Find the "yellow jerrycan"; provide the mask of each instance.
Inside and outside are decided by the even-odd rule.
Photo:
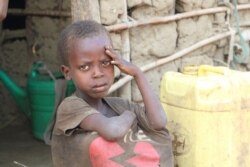
[[[250,73],[231,70],[225,67],[217,67],[206,65],[202,65],[197,67],[185,67],[182,73],[169,71],[163,75],[160,86],[160,99],[166,113],[168,120],[167,126],[171,134],[173,142],[173,147],[175,158],[175,162],[178,167],[250,167]]]

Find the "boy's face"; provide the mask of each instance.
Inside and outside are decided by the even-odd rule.
[[[67,79],[72,79],[77,89],[78,93],[80,93],[83,98],[101,98],[107,95],[108,91],[112,84],[114,80],[114,66],[110,63],[111,59],[105,52],[105,46],[111,46],[111,42],[107,35],[99,35],[83,39],[77,39],[71,46],[71,50],[69,56],[69,67],[65,66],[61,67]]]

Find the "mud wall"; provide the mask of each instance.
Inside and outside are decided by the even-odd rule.
[[[27,17],[26,22],[27,39],[28,49],[29,47],[28,53],[37,61],[42,61],[53,71],[58,71],[59,64],[58,59],[56,55],[57,43],[58,36],[62,29],[71,22],[71,18],[69,17],[57,16],[59,15],[52,16],[31,16]],[[31,0],[26,0],[26,9],[34,11],[47,11],[70,12],[70,1],[56,0],[49,1],[49,0],[44,1],[44,0],[33,1]]]
[[[221,13],[203,15],[174,21],[166,23],[137,27],[129,29],[130,53],[130,61],[135,64],[141,67],[154,61],[170,56],[175,53],[193,45],[202,40],[204,40],[217,34],[228,31],[227,19],[227,12],[219,12]],[[129,22],[151,19],[155,17],[161,17],[172,16],[177,14],[205,9],[214,8],[227,5],[220,1],[215,0],[207,1],[177,0],[132,0],[127,3],[128,20]],[[148,79],[152,85],[156,93],[159,93],[159,89],[161,77],[164,72],[169,70],[180,71],[184,66],[189,65],[209,64],[212,65],[223,65],[227,60],[229,49],[229,38],[224,39],[200,48],[187,55],[145,73]],[[118,24],[125,21],[121,19],[124,12],[122,3],[115,3],[111,0],[103,0],[100,4],[100,17],[101,23],[107,26]],[[121,36],[122,31],[110,34],[113,38],[115,49],[122,53],[123,42]],[[249,10],[239,11],[240,20],[241,24],[246,23],[244,27],[241,27],[241,31],[249,29],[249,21],[247,25],[247,18],[249,14]],[[134,81],[132,81],[132,100],[136,102],[142,102],[142,98]],[[234,15],[229,15],[230,20],[229,20],[231,27],[235,22]],[[247,65],[240,65],[238,65],[238,70],[248,70]],[[250,1],[246,0],[241,0],[238,4],[249,4]]]
[[[139,66],[143,66],[149,63],[169,56],[213,35],[223,32],[228,31],[226,19],[226,11],[221,13],[198,16],[154,25],[136,27],[128,29],[129,43],[130,52],[129,53],[131,62]],[[52,71],[57,71],[59,62],[56,56],[56,45],[58,33],[72,20],[68,17],[39,15],[27,15],[26,18],[25,38],[21,38],[8,40],[2,40],[1,45],[0,67],[6,71],[20,85],[25,87],[27,78],[27,74],[33,62],[40,60],[45,62]],[[172,16],[181,13],[216,7],[223,1],[212,0],[208,1],[178,0],[129,0],[127,6],[128,20],[124,20],[124,4],[119,0],[101,0],[96,8],[100,15],[99,19],[102,24],[108,27],[109,26],[128,21],[137,21],[150,19],[154,17],[159,17]],[[162,74],[166,71],[171,70],[177,71],[182,69],[183,66],[189,65],[210,64],[218,65],[220,61],[226,62],[229,49],[229,38],[227,38],[201,48],[183,57],[170,62],[145,73],[147,78],[153,86],[154,91],[158,94]],[[34,1],[30,0],[26,0],[26,9],[36,11],[63,11],[70,12],[70,1],[56,0],[40,0]],[[0,83],[0,100],[2,117],[0,121],[5,122],[19,114],[17,106],[7,90]],[[122,34],[124,30],[113,32],[111,34],[115,49],[123,56],[123,41]],[[239,11],[242,30],[249,30],[249,20],[250,14],[249,10]],[[133,101],[138,102],[143,101],[134,81],[132,81],[131,94]],[[250,4],[250,0],[239,0],[239,4]],[[240,65],[241,70],[248,70],[247,65]],[[120,73],[116,75],[119,77]]]

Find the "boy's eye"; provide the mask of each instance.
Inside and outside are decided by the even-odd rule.
[[[102,62],[102,66],[105,67],[109,66],[111,64],[110,60],[106,60]]]
[[[86,71],[89,70],[90,66],[89,68],[89,65],[81,65],[79,69],[82,71]]]

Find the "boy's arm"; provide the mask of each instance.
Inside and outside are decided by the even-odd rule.
[[[158,98],[150,86],[143,73],[139,68],[131,63],[124,60],[119,57],[112,51],[111,47],[106,47],[106,54],[110,56],[112,59],[111,63],[115,65],[123,72],[134,77],[135,80],[143,98],[143,101],[145,106],[146,114],[148,118],[150,124],[154,129],[159,130],[165,127],[166,125],[166,116]]]
[[[98,132],[98,134],[107,140],[116,140],[124,136],[130,128],[135,118],[136,117],[134,113],[129,111],[124,111],[120,116],[116,116],[108,118],[101,114],[94,114],[90,115],[83,120],[80,124],[80,127],[85,130],[94,131]]]
[[[150,124],[154,129],[159,130],[165,127],[167,122],[166,115],[163,108],[162,107],[159,99],[154,92],[149,84],[141,70],[138,70],[135,75],[134,78],[141,93],[143,100],[145,106],[146,114],[150,123]]]

